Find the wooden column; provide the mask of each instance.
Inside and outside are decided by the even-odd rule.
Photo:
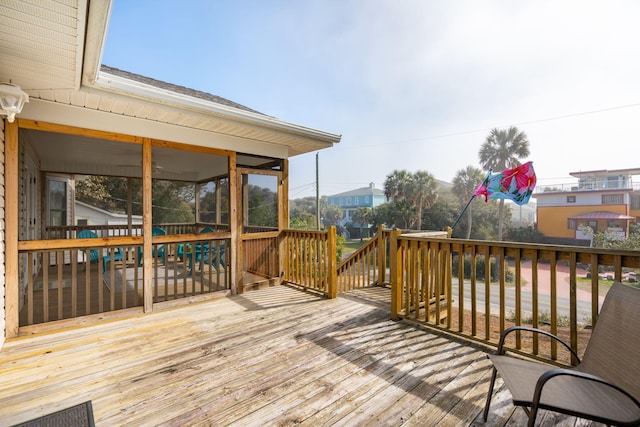
[[[231,253],[229,262],[232,267],[231,272],[231,294],[237,294],[242,288],[242,243],[241,238],[242,234],[241,229],[242,225],[239,215],[240,209],[238,209],[238,204],[241,199],[239,191],[241,176],[238,175],[235,153],[231,153],[228,158],[229,180],[229,217]]]
[[[288,175],[288,160],[282,160],[283,170],[279,179],[278,192],[278,219],[279,225],[278,248],[278,281],[280,285],[283,280],[287,258],[290,254],[286,247],[287,243],[287,240],[284,236],[284,230],[290,227],[289,219],[288,190],[289,186]]]
[[[390,235],[390,249],[389,253],[390,261],[391,302],[391,318],[394,320],[398,320],[400,311],[402,306],[402,295],[403,291],[402,274],[402,269],[398,267],[402,262],[402,257],[401,253],[398,249],[398,238],[401,234],[401,230],[393,230]]]
[[[153,248],[152,241],[152,160],[152,151],[151,140],[144,137],[142,151],[142,176],[143,198],[142,202],[143,208],[143,273],[144,311],[149,312],[153,310],[152,271],[152,263],[153,259],[152,252]]]
[[[288,194],[289,181],[288,180],[288,160],[282,160],[283,169],[280,175],[279,183],[278,188],[278,209],[279,227],[279,231],[289,228],[289,217]]]
[[[378,257],[378,272],[377,285],[382,286],[386,281],[386,248],[384,234],[384,225],[379,225],[377,233]]]
[[[10,338],[18,335],[19,327],[19,308],[18,243],[19,214],[18,210],[19,196],[19,179],[18,120],[11,123],[5,120],[5,147],[4,184],[4,217],[5,227],[4,231],[5,239],[4,246],[5,260],[5,337]]]
[[[336,248],[337,238],[336,226],[330,226],[328,230],[328,240],[327,245],[329,249],[328,252],[327,269],[328,289],[327,288],[328,298],[337,298],[337,252]]]

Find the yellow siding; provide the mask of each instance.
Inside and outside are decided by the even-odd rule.
[[[626,205],[587,205],[583,206],[552,206],[544,207],[538,206],[537,211],[537,222],[539,231],[548,237],[571,238],[575,238],[575,230],[568,228],[568,219],[571,217],[596,211],[607,211],[627,215]],[[606,220],[598,222],[598,229],[606,228],[607,224]],[[636,216],[640,216],[640,211],[634,211],[637,212]]]

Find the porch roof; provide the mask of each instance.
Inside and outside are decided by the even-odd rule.
[[[591,219],[612,220],[631,220],[636,218],[634,217],[617,213],[609,211],[595,211],[570,217],[570,219]]]
[[[0,82],[14,82],[29,94],[30,101],[18,117],[67,125],[121,133],[272,157],[285,158],[329,147],[342,138],[338,135],[287,122],[261,113],[220,97],[127,73],[123,71],[101,66],[100,61],[110,14],[112,0],[62,0],[57,2],[34,0],[28,3],[12,2],[0,8],[0,52]]]

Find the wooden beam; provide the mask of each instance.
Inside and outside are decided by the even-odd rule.
[[[17,337],[19,329],[19,288],[18,245],[19,216],[18,212],[19,196],[19,158],[18,135],[18,121],[11,123],[5,120],[5,137],[4,196],[5,248],[4,246],[5,261],[5,338]]]
[[[152,311],[153,303],[152,278],[152,251],[153,249],[152,240],[152,149],[150,139],[145,138],[143,144],[142,156],[143,194],[143,275],[144,311],[148,312]]]
[[[231,251],[230,255],[231,275],[231,293],[236,294],[242,290],[242,255],[241,226],[242,222],[240,217],[241,209],[237,208],[242,199],[239,192],[241,177],[238,173],[236,163],[236,157],[235,153],[231,153],[228,158],[229,180],[229,223],[231,235],[230,241]]]
[[[73,135],[77,135],[95,138],[107,140],[134,143],[143,143],[140,137],[124,134],[112,132],[108,132],[90,129],[44,122],[31,120],[20,119],[19,122],[20,128],[36,130],[47,132],[60,133]]]

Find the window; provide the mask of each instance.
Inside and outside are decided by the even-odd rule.
[[[574,195],[572,196],[566,196],[566,202],[569,203],[575,203],[576,201],[576,196]]]
[[[352,205],[352,201],[351,197],[347,197],[346,200],[346,204],[347,206],[351,206]]]
[[[371,203],[370,202],[370,195],[369,197],[368,195],[364,197],[364,202],[367,204]]]
[[[269,174],[259,173],[242,173],[242,181],[243,231],[246,233],[268,231],[279,228],[278,181],[278,176]]]
[[[67,201],[68,193],[66,180],[61,179],[49,178],[48,185],[48,226],[53,227],[63,227],[67,225],[67,218],[68,214],[67,209]],[[61,228],[51,231],[49,237],[52,238],[65,238],[67,233]]]
[[[631,195],[631,201],[630,199],[631,209],[638,210],[640,209],[640,195]]]
[[[602,195],[602,204],[605,205],[619,205],[624,203],[624,195],[622,194],[605,194],[607,195]]]
[[[568,219],[568,229],[575,230],[577,227],[576,220],[574,219]]]

